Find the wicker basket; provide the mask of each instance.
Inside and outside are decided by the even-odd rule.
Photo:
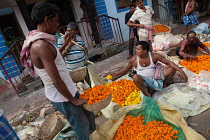
[[[61,131],[64,126],[61,119],[56,114],[52,114],[47,117],[47,118],[42,124],[39,131],[39,137],[44,140],[51,140]]]
[[[112,98],[112,94],[110,94],[107,98],[97,103],[91,104],[93,105],[83,104],[83,106],[84,108],[89,111],[99,111],[103,109],[108,106]]]
[[[85,76],[86,78],[87,71],[86,67],[82,67],[72,70],[70,70],[69,73],[74,83],[80,82],[80,81],[84,80]]]

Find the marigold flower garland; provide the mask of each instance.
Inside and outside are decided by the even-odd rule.
[[[168,32],[170,29],[167,27],[163,25],[156,25],[152,27],[156,28],[155,29],[157,34],[158,33],[163,32]]]
[[[138,117],[134,117],[129,115],[125,117],[123,122],[119,127],[115,135],[114,140],[172,140],[177,138],[179,137],[175,135],[179,134],[177,130],[172,131],[175,129],[167,124],[163,124],[165,123],[162,121],[155,121],[147,122],[145,126],[143,123],[144,119],[144,117],[140,115]],[[116,121],[117,120],[114,120],[114,124]]]
[[[201,69],[202,70],[210,71],[210,62],[209,64],[210,60],[210,55],[202,55],[200,56],[195,56],[198,58],[195,60],[183,60],[180,62],[180,66],[181,65],[185,67],[191,71],[197,74],[199,74]]]

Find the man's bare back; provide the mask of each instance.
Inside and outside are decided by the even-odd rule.
[[[187,7],[186,8],[186,12],[185,10],[186,15],[190,14],[191,12],[195,11],[196,4],[195,0],[190,0],[188,1],[189,3]]]

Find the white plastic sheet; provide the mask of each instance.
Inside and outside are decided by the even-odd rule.
[[[184,83],[175,83],[177,84],[173,84],[166,88],[165,88],[161,91],[156,92],[153,97],[156,100],[160,102],[170,106],[180,111],[180,113],[184,116],[182,117],[194,116],[204,111],[210,107],[210,95],[206,92],[200,92],[196,91]]]

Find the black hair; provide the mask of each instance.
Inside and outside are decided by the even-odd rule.
[[[71,22],[67,25],[67,29],[68,28],[75,30],[79,30],[78,26],[76,22]]]
[[[143,1],[145,0],[135,0],[136,2],[141,1],[145,2]]]
[[[136,5],[132,3],[130,5],[130,9],[132,7],[136,7]]]
[[[136,46],[141,45],[142,50],[147,50],[147,52],[149,52],[150,46],[148,42],[144,41],[138,41],[137,43],[136,41]]]
[[[197,34],[193,31],[189,31],[187,34],[187,38],[189,35],[189,34],[193,34],[192,33],[196,35]]]
[[[131,3],[136,3],[136,0],[132,0]]]
[[[55,14],[59,14],[59,11],[56,5],[52,4],[42,1],[43,2],[39,2],[37,3],[33,6],[31,14],[31,18],[33,22],[36,26],[39,24],[43,23],[44,22],[44,18],[47,17],[49,18],[47,19],[51,19],[57,15]]]

